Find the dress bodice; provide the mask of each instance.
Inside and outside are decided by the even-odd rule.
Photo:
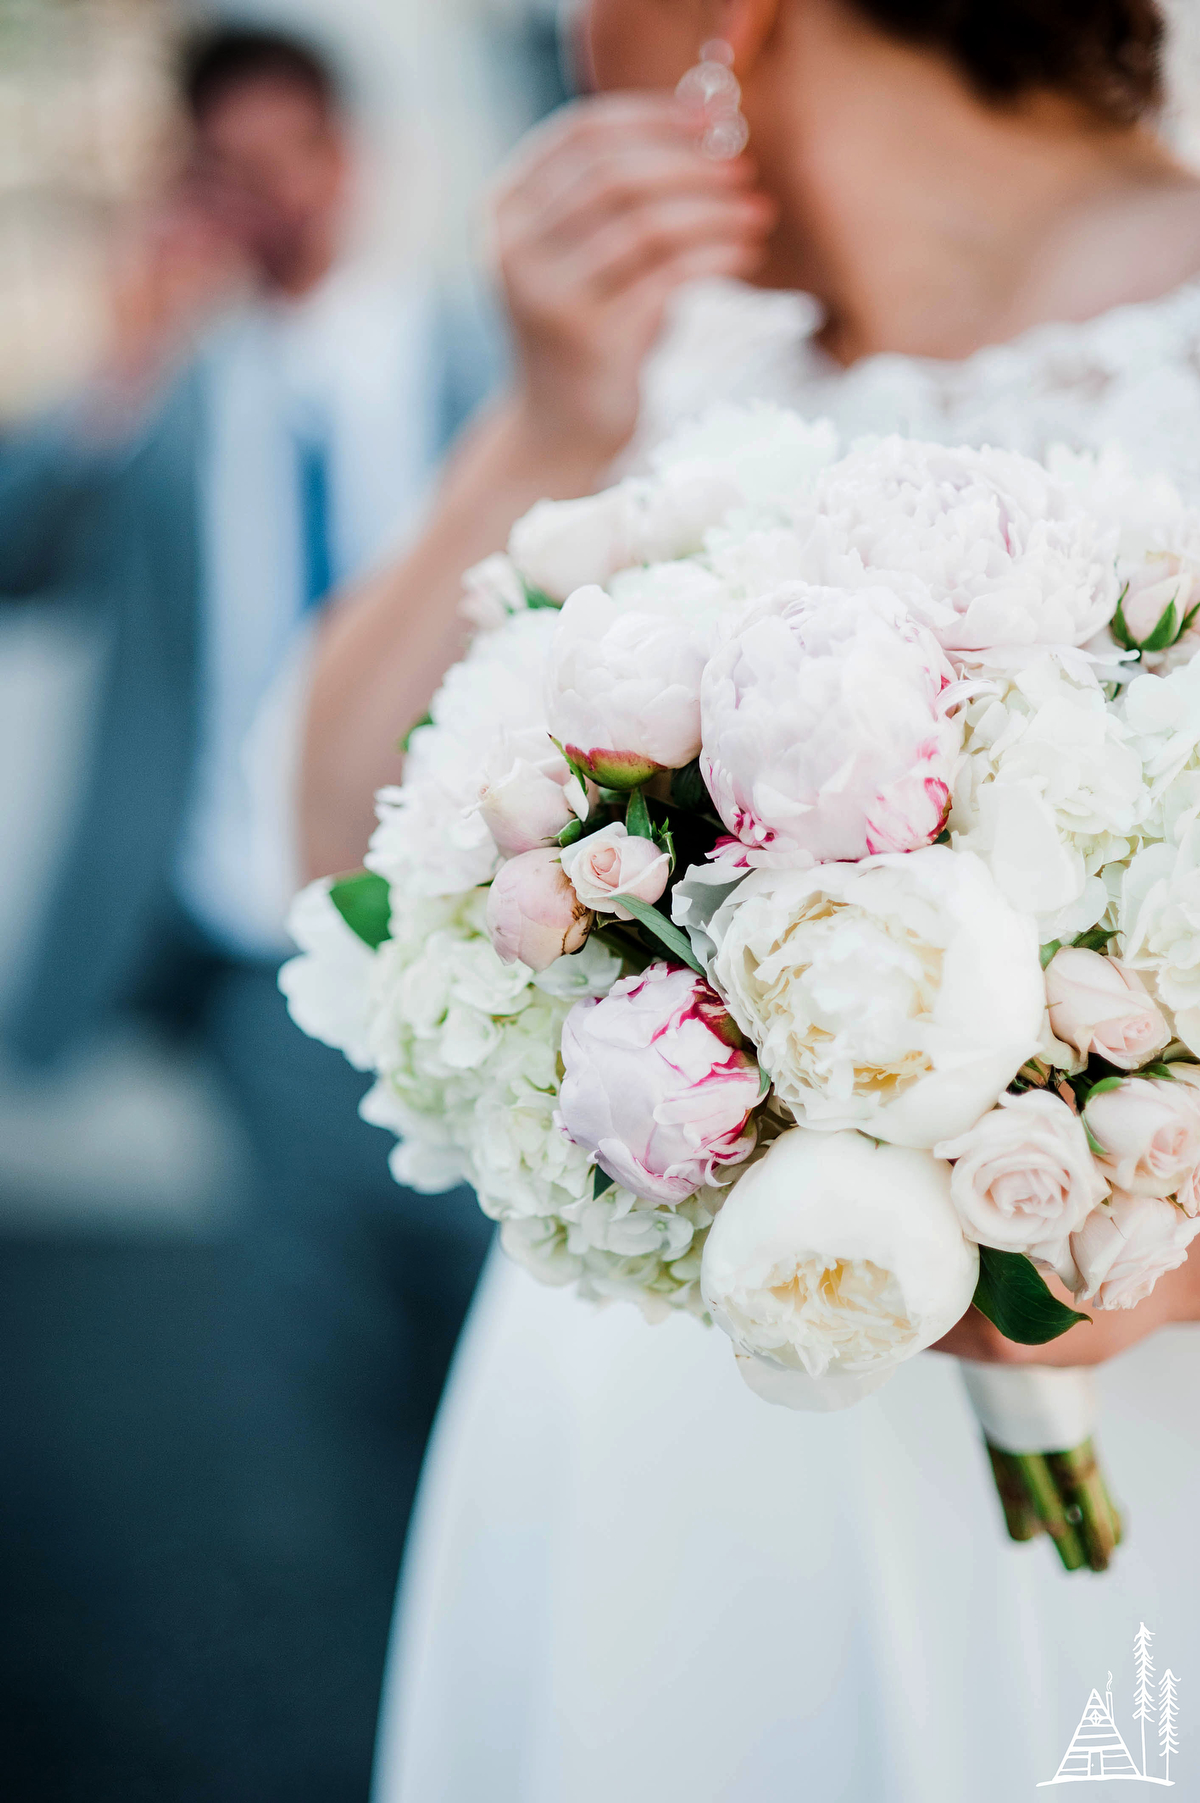
[[[894,432],[933,441],[998,445],[1039,456],[1053,443],[1098,450],[1119,443],[1139,471],[1168,473],[1191,501],[1200,503],[1200,279],[1157,300],[1123,305],[1086,322],[1046,324],[955,362],[891,354],[874,355],[846,370],[835,364],[815,340],[821,309],[806,295],[759,291],[731,281],[697,284],[679,296],[671,327],[646,370],[641,443],[652,443],[715,401],[767,400],[834,421],[846,442],[866,433]]]

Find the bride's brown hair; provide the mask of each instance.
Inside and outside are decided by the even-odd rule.
[[[1008,102],[1034,90],[1053,90],[1079,100],[1108,121],[1126,126],[1156,109],[1163,99],[1161,60],[1165,22],[1156,0],[854,0],[855,8],[882,29],[906,41],[945,51],[965,70],[977,90],[991,101]]]

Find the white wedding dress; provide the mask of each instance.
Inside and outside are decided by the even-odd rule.
[[[1130,1647],[1140,1621],[1154,1631],[1157,1668],[1181,1675],[1180,1795],[1200,1795],[1200,1737],[1187,1734],[1200,1706],[1200,1329],[1166,1330],[1103,1369],[1101,1450],[1130,1529],[1111,1573],[1065,1575],[1046,1540],[1015,1547],[1005,1537],[982,1445],[954,1360],[924,1353],[867,1402],[836,1416],[798,1415],[764,1404],[741,1383],[725,1337],[684,1317],[650,1328],[630,1304],[597,1310],[537,1282],[495,1255],[475,1305],[430,1451],[408,1553],[385,1693],[374,1803],[1013,1803],[1053,1777],[1090,1695],[1112,1671],[1115,1721],[1140,1764]],[[718,285],[691,292],[648,376],[645,420],[651,437],[717,398],[764,398],[833,418],[845,436],[881,430],[1039,451],[1054,441],[1099,447],[1116,440],[1146,469],[1165,469],[1200,502],[1200,284],[1079,326],[1049,326],[953,365],[887,355],[840,372],[811,341],[815,312],[805,299]],[[1148,1723],[1149,1771],[1160,1772],[1155,1721]]]

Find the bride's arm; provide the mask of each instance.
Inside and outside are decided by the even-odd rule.
[[[330,608],[321,628],[309,702],[301,778],[305,861],[315,875],[360,863],[373,820],[374,789],[399,776],[396,740],[424,711],[443,673],[464,648],[457,609],[462,571],[505,544],[513,522],[539,497],[564,498],[593,490],[636,426],[640,367],[660,328],[667,299],[679,284],[702,276],[747,274],[772,222],[772,204],[753,190],[749,163],[713,163],[695,148],[695,122],[671,99],[643,95],[600,98],[572,106],[534,134],[496,202],[495,245],[516,344],[514,388],[472,428],[451,461],[423,535],[403,560]]]

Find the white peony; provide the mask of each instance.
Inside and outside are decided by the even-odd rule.
[[[797,1128],[785,1133],[732,1189],[708,1236],[703,1255],[702,1289],[713,1316],[739,1351],[792,1374],[818,1378],[885,1372],[944,1335],[969,1307],[978,1278],[978,1251],[965,1240],[950,1197],[950,1169],[927,1152],[876,1144],[856,1133],[817,1134]]]
[[[987,864],[1004,896],[1015,906],[1037,915],[1041,941],[1072,937],[1097,923],[1108,902],[1099,874],[1105,864],[1128,855],[1148,806],[1141,759],[1131,731],[1106,704],[1103,690],[1086,668],[1068,667],[1060,656],[1047,653],[1032,658],[1023,668],[979,681],[981,691],[964,707],[964,748],[948,822],[954,847],[973,851]]]
[[[701,689],[702,772],[724,824],[751,850],[751,861],[798,863],[851,859],[928,844],[942,830],[963,729],[942,703],[954,674],[934,637],[884,588],[848,592],[793,584],[776,591],[738,616],[705,669]]]
[[[1044,1011],[1044,988],[1032,920],[1010,908],[978,859],[942,846],[801,872],[754,872],[727,897],[706,928],[716,948],[709,973],[739,1026],[753,1041],[779,1095],[802,1124],[828,1129],[853,1127],[897,1144],[925,1147],[965,1131],[992,1105],[1037,1045]]]
[[[294,897],[286,928],[302,953],[281,966],[278,980],[292,1019],[305,1033],[343,1052],[355,1069],[368,1070],[373,1065],[371,1043],[372,989],[377,954],[349,927],[331,898],[329,878],[308,885]]]
[[[932,629],[944,646],[962,651],[1041,643],[1082,645],[1111,618],[1119,596],[1114,567],[1115,535],[1101,532],[1071,489],[1030,458],[1009,451],[944,446],[891,437],[859,446],[818,480],[812,520],[812,556],[823,561],[828,574],[811,578],[840,584],[861,567],[867,580],[908,577],[901,591],[910,609]]]
[[[402,786],[382,789],[377,798],[379,822],[365,863],[401,894],[419,896],[454,895],[490,880],[500,862],[499,850],[478,808],[485,759],[503,733],[545,730],[542,696],[542,672],[558,615],[549,609],[517,614],[503,626],[476,639],[465,659],[451,668],[431,705],[432,722],[412,731]]]

